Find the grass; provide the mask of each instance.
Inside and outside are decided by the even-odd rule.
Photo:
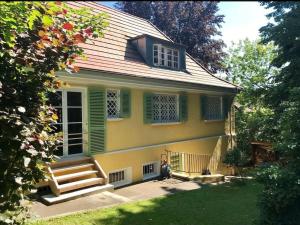
[[[128,204],[124,204],[117,207],[83,213],[79,213],[74,215],[57,218],[31,223],[31,225],[252,225],[258,215],[257,202],[257,195],[261,190],[261,186],[252,180],[243,185],[232,184],[226,184],[215,186],[209,186],[196,190],[186,192],[182,192],[167,196]]]

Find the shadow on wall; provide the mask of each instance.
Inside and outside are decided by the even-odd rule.
[[[226,137],[219,137],[209,162],[208,167],[211,172],[215,174],[218,173],[224,173],[225,167],[223,163],[223,159],[227,150],[228,146],[228,138]]]
[[[252,224],[254,219],[258,216],[258,211],[256,207],[256,195],[260,192],[260,188],[257,184],[253,182],[241,187],[230,184],[218,185],[192,191],[182,192],[160,198],[135,203],[118,207],[113,210],[111,209],[94,212],[90,215],[86,214],[81,216],[86,217],[87,224],[105,225],[154,225],[180,225],[184,224],[195,225],[222,225],[226,224],[237,225],[241,224],[246,225]]]

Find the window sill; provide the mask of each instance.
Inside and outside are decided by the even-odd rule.
[[[143,176],[143,180],[145,181],[146,180],[152,179],[157,177],[161,174],[155,173],[151,174],[148,174]]]
[[[168,125],[177,125],[183,123],[181,122],[171,122],[167,123],[153,123],[150,125],[155,126]]]
[[[221,120],[204,120],[205,123],[212,123],[218,122],[222,122],[226,121],[223,119],[219,119]]]
[[[107,118],[107,121],[120,121],[124,119],[125,118]]]

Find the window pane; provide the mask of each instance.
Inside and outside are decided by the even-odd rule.
[[[81,98],[81,93],[79,92],[67,92],[67,102],[68,106],[80,106],[82,105]]]
[[[153,121],[156,123],[163,123],[174,122],[178,121],[178,112],[177,108],[178,104],[177,97],[176,95],[154,95],[153,98]]]
[[[80,145],[69,145],[68,148],[68,152],[70,155],[73,154],[78,154],[83,152],[83,149],[82,144],[78,144]]]
[[[68,124],[68,131],[69,135],[71,134],[78,133],[82,133],[82,124],[80,123],[78,124]]]
[[[62,106],[62,92],[60,91],[56,91],[56,93],[49,93],[48,98],[49,98],[49,102],[52,106],[56,107],[58,106]]]
[[[176,62],[174,62],[174,68],[178,68],[178,63]]]
[[[69,146],[71,144],[81,144],[82,142],[82,138],[69,138],[68,141]]]
[[[82,122],[82,109],[80,108],[68,108],[68,122]]]
[[[209,120],[218,120],[222,119],[223,115],[221,105],[221,97],[208,97],[207,100],[207,116]]]
[[[108,90],[107,93],[107,117],[110,118],[119,118],[120,112],[120,108],[119,103],[120,101],[119,90]]]

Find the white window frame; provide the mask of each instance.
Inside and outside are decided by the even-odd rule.
[[[180,59],[179,49],[170,48],[160,44],[154,44],[153,47],[153,64],[156,66],[162,66],[168,68],[175,69],[179,69],[179,65]],[[171,61],[172,67],[168,66],[168,56],[167,54],[168,50],[171,50],[172,54],[172,58]],[[154,49],[155,45],[157,47],[157,51],[158,53],[157,57],[158,59],[158,63],[155,63],[154,60]],[[175,62],[174,57],[175,59],[175,55],[174,53],[176,50],[178,54],[177,59],[178,57],[177,63],[177,67],[174,66]],[[160,49],[164,48],[164,62],[162,65],[162,60],[161,56],[162,50]]]
[[[219,98],[220,102],[220,117],[222,118],[216,119],[217,118],[209,119],[204,120],[208,122],[211,121],[223,121],[224,119],[223,103],[223,97],[221,96],[207,96],[207,104],[209,104],[209,98]],[[207,107],[209,106],[204,106]]]
[[[106,91],[106,110],[107,120],[113,121],[115,120],[119,120],[121,119],[120,115],[121,111],[120,112],[121,108],[120,103],[121,105],[120,98],[120,89],[107,88]],[[107,96],[108,96],[108,92],[116,92],[117,94],[117,100],[116,105],[117,107],[116,112],[117,110],[117,115],[118,116],[114,117],[109,116],[108,105],[108,100],[109,100]]]
[[[131,183],[132,183],[132,167],[126,167],[128,168],[115,169],[117,170],[109,171],[108,174],[108,180],[109,178],[109,174],[119,172],[124,171],[124,180],[122,181],[115,182],[109,183],[115,186],[113,187],[118,187],[127,185]]]
[[[174,121],[154,121],[154,118],[152,118],[152,123],[153,125],[160,124],[176,124],[180,123],[179,120],[179,94],[162,93],[153,93],[154,95],[152,96],[158,96],[156,95],[163,96],[175,96],[176,98],[176,118],[178,118]],[[154,110],[153,108],[151,109]],[[151,106],[153,107],[153,105]],[[153,114],[152,116],[154,116]],[[153,99],[152,100],[153,102]]]
[[[159,176],[160,174],[160,161],[150,161],[152,162],[148,162],[142,165],[142,169],[143,180],[146,180],[154,178]],[[144,171],[144,166],[151,165],[149,164],[153,164],[154,166],[154,173],[144,175],[146,174],[143,173]]]
[[[86,88],[79,87],[75,87],[71,88],[60,88],[56,90],[62,93],[61,98],[62,96],[62,105],[61,105],[63,117],[62,115],[62,121],[61,126],[62,124],[63,141],[61,147],[63,147],[63,155],[61,156],[57,156],[60,158],[64,158],[78,156],[84,155],[87,149],[88,149],[87,138],[87,108],[86,104],[87,100],[87,90]],[[82,143],[81,143],[83,148],[82,153],[72,154],[68,154],[68,145],[69,147],[68,141],[69,143],[68,134],[69,134],[68,129],[68,118],[67,93],[69,92],[77,92],[81,93],[81,99],[82,103],[81,107],[82,111]]]

